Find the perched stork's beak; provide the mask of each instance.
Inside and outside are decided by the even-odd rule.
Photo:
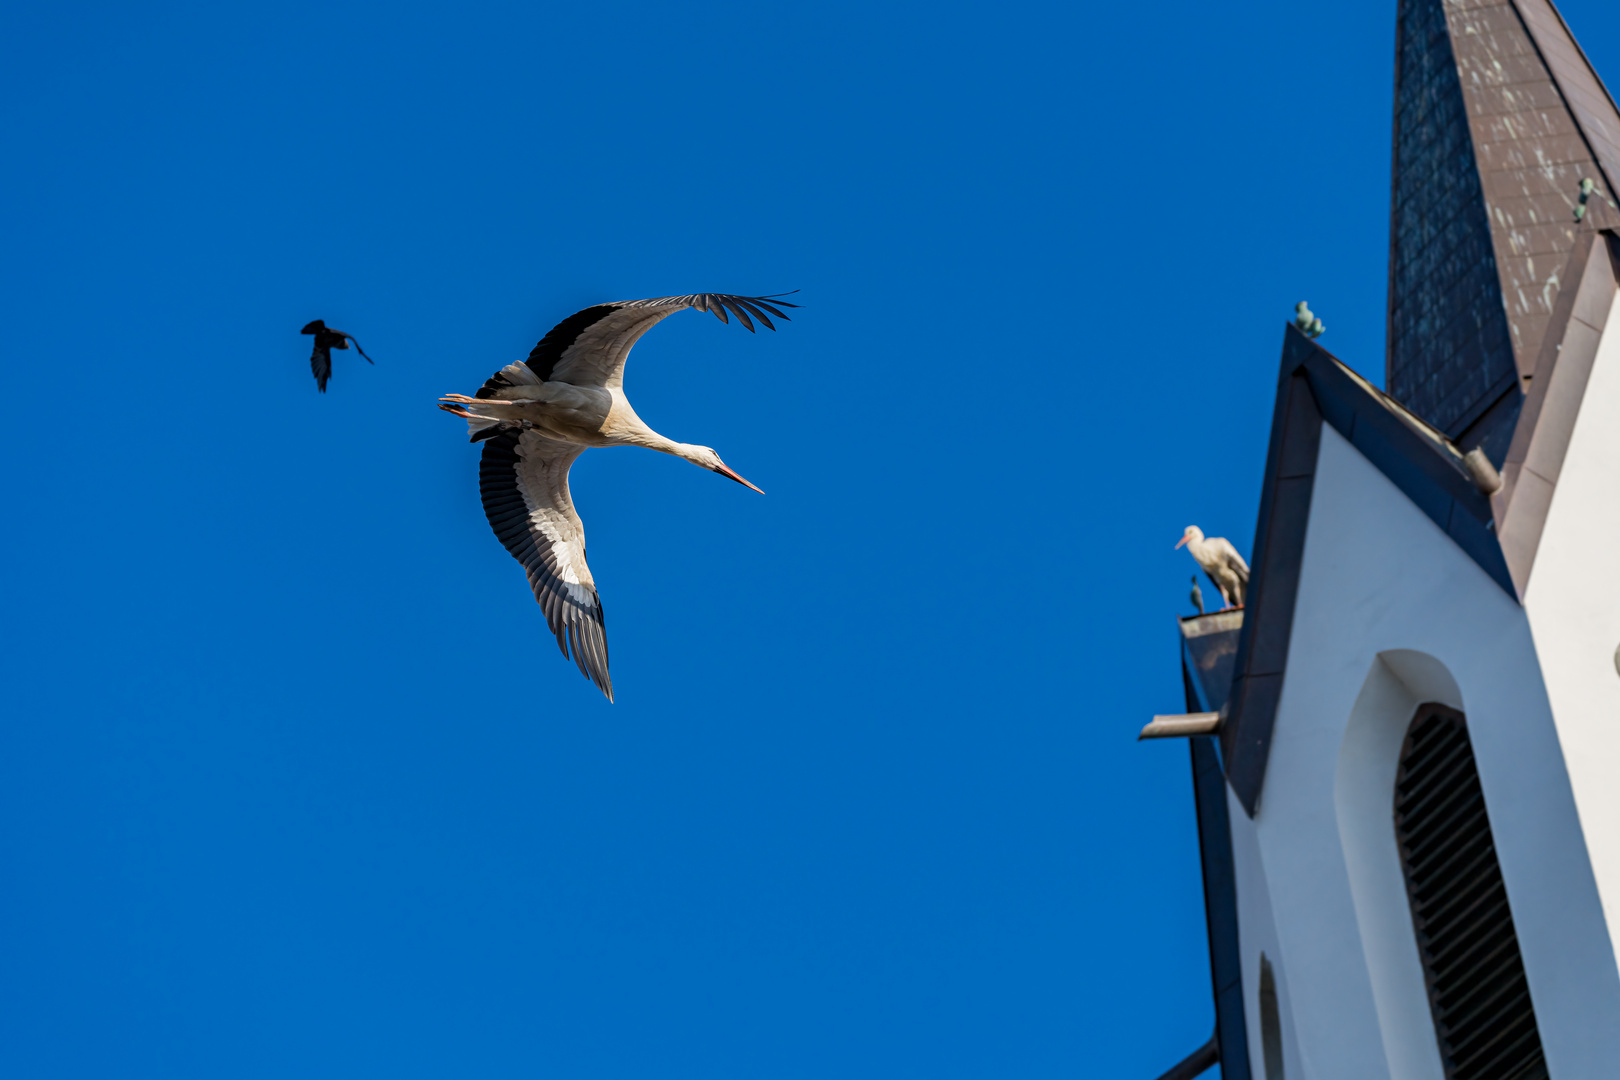
[[[714,467],[713,471],[721,474],[759,493],[764,494],[763,490],[745,479],[737,473],[723,464]]]
[[[1185,535],[1175,544],[1174,549],[1178,549],[1187,543],[1189,539],[1189,537]]]

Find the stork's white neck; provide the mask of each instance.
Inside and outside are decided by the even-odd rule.
[[[621,394],[615,392],[613,407],[602,431],[616,444],[638,446],[674,456],[707,469],[713,469],[721,460],[711,448],[671,440],[655,431],[642,420]]]
[[[713,456],[713,451],[705,447],[678,442],[665,437],[643,424],[620,432],[617,437],[617,442],[641,447],[678,457],[705,468],[713,468],[713,463],[708,459]]]

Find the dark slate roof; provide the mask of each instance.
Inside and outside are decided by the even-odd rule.
[[[1286,331],[1254,548],[1246,614],[1236,652],[1230,706],[1220,737],[1228,780],[1249,814],[1257,807],[1286,664],[1322,425],[1327,422],[1354,446],[1517,601],[1518,594],[1494,531],[1491,501],[1475,487],[1456,448],[1442,434],[1366,381],[1290,325]]]
[[[1620,222],[1610,197],[1620,173],[1620,113],[1550,0],[1402,0],[1398,13],[1386,383],[1391,393],[1464,446],[1483,445],[1494,462],[1502,462],[1523,396],[1525,378],[1534,372],[1546,337],[1562,332],[1553,322],[1578,234]],[[1575,219],[1580,181],[1590,178],[1599,186],[1581,225]]]
[[[1405,0],[1398,14],[1389,285],[1387,383],[1392,391],[1442,428],[1457,432],[1515,383],[1512,342],[1494,256],[1490,223],[1475,157],[1468,116],[1442,0]]]

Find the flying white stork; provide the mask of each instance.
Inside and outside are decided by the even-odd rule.
[[[672,441],[652,430],[636,414],[623,392],[623,372],[628,353],[639,338],[660,320],[687,308],[711,312],[725,324],[728,310],[752,333],[755,320],[775,331],[770,315],[787,321],[781,307],[797,307],[774,296],[745,297],[722,294],[698,294],[599,304],[574,313],[547,333],[524,362],[503,367],[471,397],[452,393],[441,398],[439,407],[468,420],[472,442],[484,442],[479,482],[485,511],[497,538],[525,568],[531,588],[565,657],[571,654],[581,672],[612,700],[602,606],[588,565],[582,524],[569,495],[568,472],[573,462],[588,448],[624,445],[639,446],[676,456],[764,493],[727,466],[712,448]]]
[[[1206,538],[1198,526],[1187,526],[1181,540],[1174,546],[1178,549],[1186,544],[1189,551],[1220,592],[1226,605],[1222,610],[1244,606],[1246,590],[1250,574],[1249,567],[1231,543],[1222,537]]]

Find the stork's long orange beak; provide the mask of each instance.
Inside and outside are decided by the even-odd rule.
[[[759,493],[764,494],[763,490],[753,484],[725,465],[722,464],[717,466],[713,470]]]
[[[1189,538],[1184,535],[1176,544],[1173,549],[1178,549],[1182,546],[1187,543]]]

